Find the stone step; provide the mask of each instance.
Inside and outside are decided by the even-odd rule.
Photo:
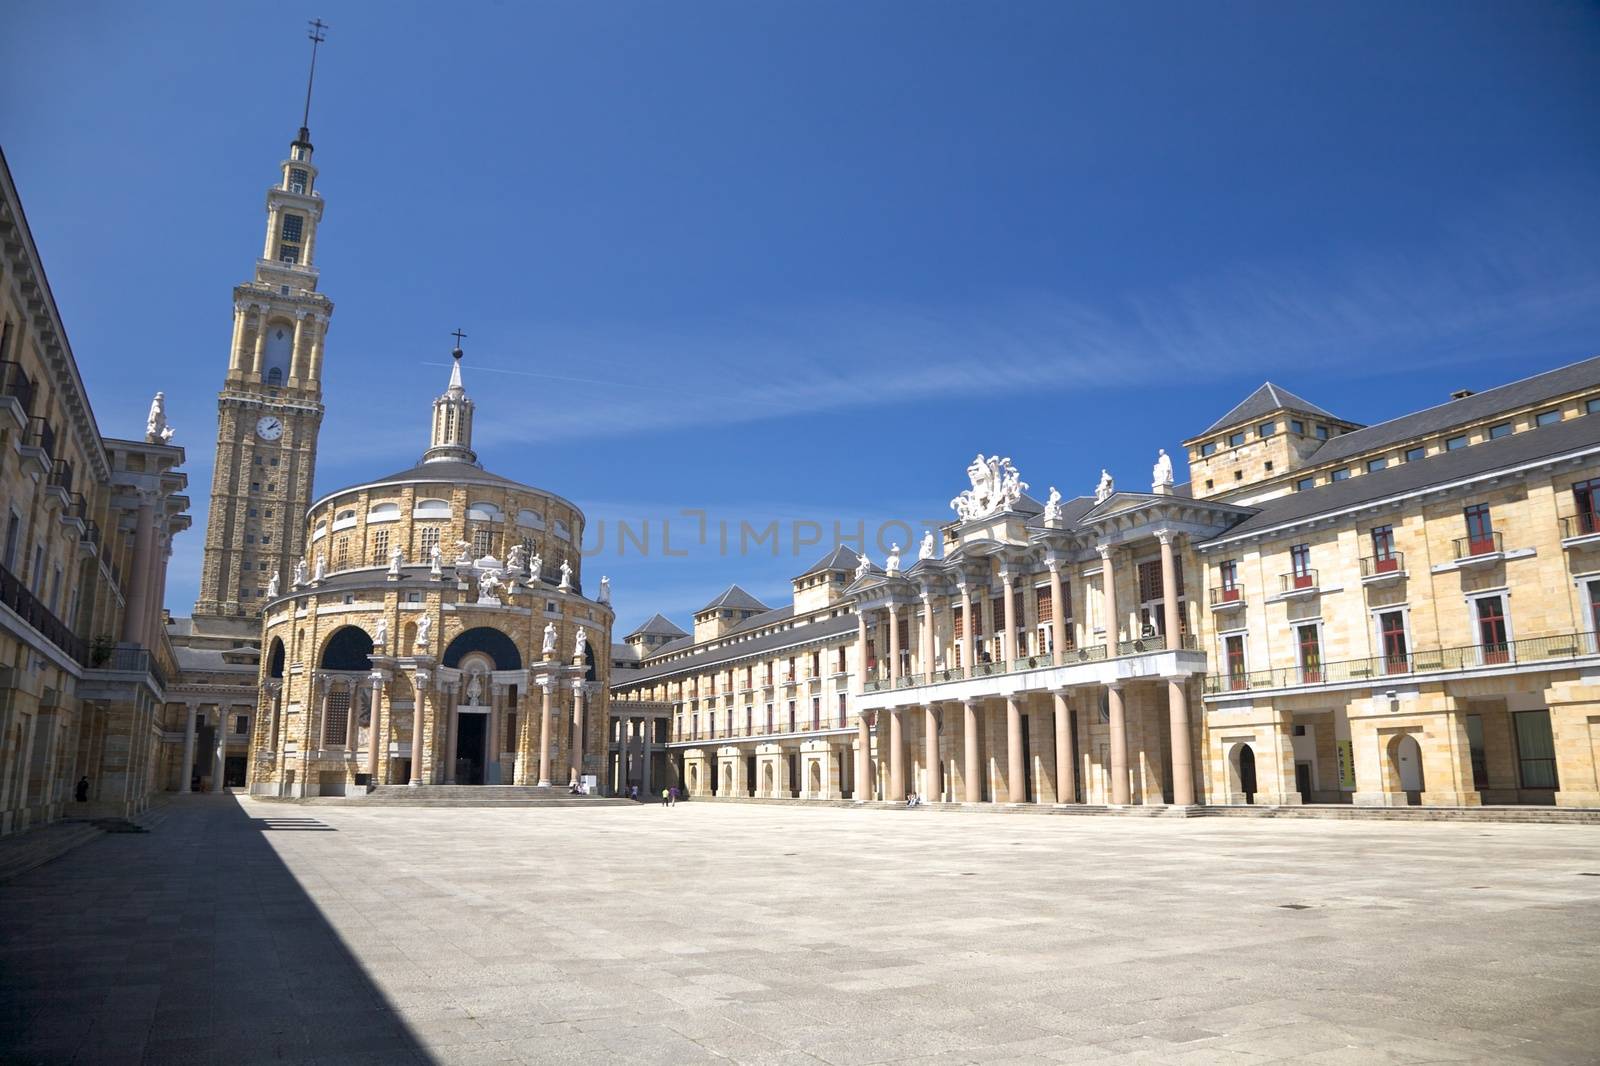
[[[102,835],[106,831],[88,822],[64,821],[44,826],[0,840],[0,883],[48,862]]]
[[[254,797],[258,800],[314,806],[417,807],[577,807],[633,805],[633,801],[620,797],[573,795],[563,786],[545,786],[399,785],[379,785],[369,793],[344,796],[323,796],[298,798]]]

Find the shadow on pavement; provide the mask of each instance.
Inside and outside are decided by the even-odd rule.
[[[231,795],[177,796],[165,821],[150,834],[106,835],[56,860],[0,885],[0,1060],[9,1063],[429,1063],[433,1061],[266,840],[265,831],[334,831],[312,818],[251,819]]]

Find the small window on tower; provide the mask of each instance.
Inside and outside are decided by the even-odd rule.
[[[290,174],[290,191],[301,194],[304,194],[307,190],[308,178],[308,171],[298,168],[292,168]]]
[[[301,243],[303,232],[303,220],[301,216],[287,213],[283,218],[281,226],[281,237],[283,241],[296,244]]]

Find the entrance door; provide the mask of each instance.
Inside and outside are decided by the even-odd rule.
[[[757,762],[756,757],[752,755],[746,758],[746,779],[748,783],[748,794],[753,797],[756,795],[757,767]]]
[[[487,715],[479,713],[459,713],[457,728],[457,750],[455,779],[458,784],[481,785],[485,784],[485,746],[487,738]]]
[[[1255,756],[1250,745],[1245,744],[1240,747],[1238,758],[1239,766],[1240,790],[1244,795],[1246,804],[1253,804],[1257,788],[1257,782]]]
[[[1033,761],[1031,755],[1029,718],[1026,714],[1021,716],[1022,767],[1024,790],[1024,802],[1031,802],[1035,796],[1032,768]]]
[[[1303,805],[1311,803],[1312,779],[1312,768],[1310,762],[1296,762],[1295,767],[1296,788]]]
[[[1406,793],[1411,804],[1420,803],[1420,795],[1424,788],[1424,783],[1420,747],[1415,737],[1408,734],[1399,738],[1394,749],[1397,773],[1402,791]]]

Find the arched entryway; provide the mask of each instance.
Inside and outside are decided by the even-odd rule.
[[[774,795],[774,776],[773,767],[771,762],[766,762],[762,768],[762,785],[761,794],[769,797]]]
[[[1255,753],[1249,743],[1240,743],[1234,750],[1232,761],[1238,794],[1242,795],[1244,803],[1253,805],[1258,788]]]
[[[268,677],[274,679],[280,679],[284,676],[285,660],[286,656],[283,641],[275,636],[271,643],[268,655]]]
[[[1389,779],[1394,790],[1405,794],[1408,805],[1420,805],[1422,793],[1426,788],[1420,745],[1414,734],[1404,733],[1393,737],[1387,745],[1390,767]]]
[[[819,797],[822,792],[822,775],[820,762],[812,760],[809,767],[808,784],[808,794],[813,798]]]

